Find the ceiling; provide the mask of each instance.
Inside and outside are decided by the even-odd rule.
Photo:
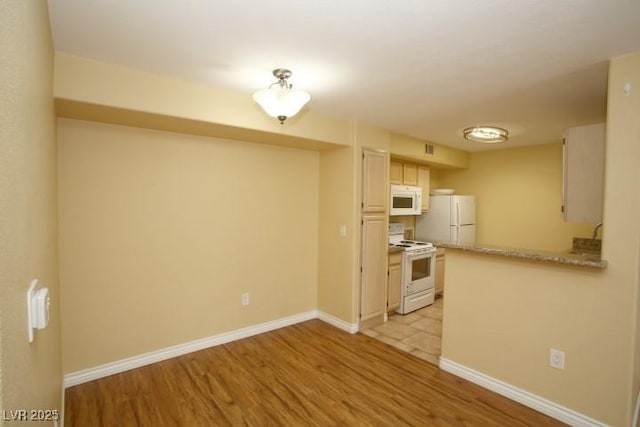
[[[280,0],[276,2],[252,0],[48,0],[55,50],[245,93],[247,97],[273,82],[272,70],[283,66],[294,71],[290,82],[313,95],[306,109],[320,111],[337,117],[362,120],[396,132],[469,151],[558,142],[565,128],[605,121],[607,59],[640,50],[640,0],[339,0]],[[463,140],[462,129],[477,124],[502,126],[510,131],[511,139],[505,144],[482,145]]]

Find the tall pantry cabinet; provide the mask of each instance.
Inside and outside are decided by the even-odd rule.
[[[362,160],[361,249],[360,312],[360,330],[383,322],[386,309],[386,281],[387,277],[388,225],[387,221],[388,209],[388,189],[387,185],[388,163],[388,153],[374,150],[363,149]]]

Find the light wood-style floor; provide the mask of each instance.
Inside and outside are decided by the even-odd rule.
[[[303,323],[186,355],[70,388],[66,391],[65,426],[272,426],[550,426],[563,424],[546,416],[445,372],[430,363],[362,334],[350,335],[318,320],[312,320]]]

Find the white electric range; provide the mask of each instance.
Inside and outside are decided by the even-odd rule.
[[[401,306],[396,312],[402,314],[406,314],[433,303],[435,299],[435,254],[436,250],[432,243],[404,239],[405,228],[403,223],[389,223],[389,247],[402,248],[401,289]]]

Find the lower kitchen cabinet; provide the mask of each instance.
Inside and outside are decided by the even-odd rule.
[[[386,306],[385,290],[386,286],[385,267],[385,259],[388,249],[388,231],[387,218],[386,214],[376,215],[367,214],[362,216],[362,225],[361,246],[362,250],[361,267],[360,326],[364,328],[383,323]]]
[[[387,312],[393,312],[400,306],[401,288],[401,262],[402,252],[397,252],[393,253],[390,253],[388,257],[389,261],[388,270],[387,295]]]
[[[437,248],[436,252],[435,271],[435,289],[436,295],[443,295],[444,290],[445,266],[445,248]]]

